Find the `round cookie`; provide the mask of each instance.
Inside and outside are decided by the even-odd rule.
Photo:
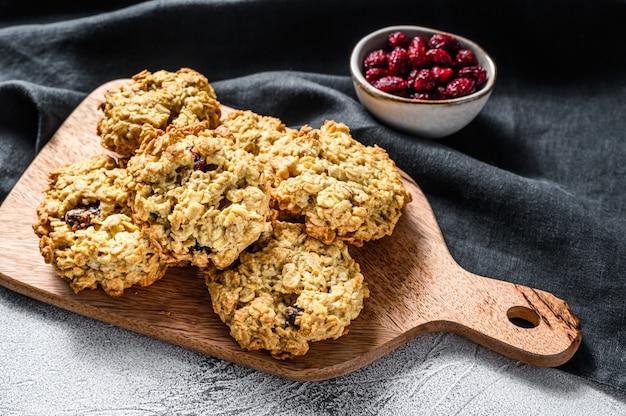
[[[268,225],[267,221],[270,214],[269,198],[264,188],[264,179],[261,167],[251,154],[237,147],[228,129],[220,127],[214,130],[207,128],[206,122],[182,126],[169,126],[166,131],[154,129],[145,129],[146,136],[136,154],[129,159],[127,170],[130,176],[129,186],[134,192],[132,206],[135,219],[144,224],[150,236],[162,249],[166,261],[174,263],[187,262],[199,267],[205,267],[211,262],[218,268],[227,268],[247,246],[256,241]]]
[[[152,73],[145,70],[133,76],[131,81],[105,94],[105,100],[99,107],[104,113],[97,123],[97,132],[101,139],[102,146],[121,155],[131,155],[140,145],[142,127],[147,125],[164,130],[169,124],[180,125],[206,120],[212,129],[219,124],[221,113],[220,104],[212,87],[205,76],[189,68],[182,68],[175,72],[162,70]]]
[[[68,282],[76,294],[85,288],[94,289],[99,285],[111,296],[120,296],[126,288],[133,285],[148,286],[165,275],[167,267],[161,260],[157,249],[138,225],[133,222],[130,210],[127,205],[130,194],[123,186],[126,176],[124,161],[119,162],[106,155],[97,155],[83,161],[57,168],[50,172],[48,188],[44,191],[45,197],[37,209],[38,222],[32,226],[39,239],[40,252],[47,263],[51,264],[57,273]]]
[[[338,240],[328,246],[307,235],[302,224],[277,221],[272,233],[260,239],[253,249],[242,253],[236,266],[223,272],[209,267],[205,272],[206,283],[211,296],[213,308],[223,322],[229,326],[231,334],[241,347],[250,350],[268,350],[273,357],[283,359],[305,354],[309,349],[309,342],[338,338],[347,332],[347,327],[359,314],[363,306],[363,300],[369,296],[369,291],[361,273],[359,265],[351,258],[346,244]]]
[[[360,247],[364,242],[381,238],[392,233],[404,206],[411,201],[411,195],[405,188],[395,164],[384,149],[377,146],[365,146],[351,137],[349,128],[345,124],[327,120],[319,130],[305,127],[299,131],[302,144],[298,144],[283,157],[284,167],[279,162],[284,150],[275,146],[272,151],[274,169],[280,172],[288,172],[289,177],[281,181],[272,191],[272,198],[280,210],[294,216],[304,216],[308,234],[326,243],[339,239]]]
[[[360,247],[365,241],[375,240],[391,234],[401,214],[402,208],[412,200],[411,195],[405,188],[395,164],[383,148],[376,146],[366,146],[351,137],[350,130],[345,124],[327,120],[319,130],[306,126],[297,131],[285,130],[280,120],[241,111],[228,115],[223,124],[232,129],[234,135],[250,149],[254,149],[259,160],[266,165],[266,175],[272,186],[271,193],[272,205],[281,213],[279,218],[304,217],[307,233],[327,244],[339,239]]]

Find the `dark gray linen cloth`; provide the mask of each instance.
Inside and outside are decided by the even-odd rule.
[[[355,138],[369,145],[378,143],[420,184],[430,201],[453,256],[465,268],[475,273],[542,289],[567,301],[583,325],[583,344],[562,370],[626,390],[626,109],[626,29],[626,1],[510,1],[418,0],[397,1],[271,0],[107,2],[40,2],[26,1],[0,1],[0,201],[4,200],[17,180],[67,116],[91,90],[108,81],[131,76],[140,71],[190,67],[207,75],[223,104],[281,118],[289,127],[318,126],[327,118],[348,123]],[[496,59],[499,71],[496,89],[482,113],[468,127],[445,139],[433,141],[402,134],[377,122],[358,104],[349,75],[348,61],[351,50],[360,37],[375,29],[396,24],[416,24],[454,32],[477,41]]]

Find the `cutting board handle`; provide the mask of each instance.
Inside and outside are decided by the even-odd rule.
[[[470,273],[455,264],[450,264],[450,273],[454,274],[455,285],[439,292],[443,304],[448,306],[441,309],[439,319],[433,323],[438,329],[459,334],[477,343],[513,359],[536,366],[551,367],[560,365],[568,361],[579,346],[582,336],[580,323],[566,302],[547,292],[516,284],[489,278]]]
[[[459,265],[450,253],[431,207],[419,186],[406,173],[401,172],[414,201],[406,207],[402,226],[394,230],[402,244],[387,252],[388,264],[401,264],[396,272],[391,272],[386,275],[402,274],[403,278],[397,283],[388,285],[401,287],[402,292],[411,294],[411,309],[404,308],[404,316],[411,316],[411,327],[405,326],[408,335],[415,336],[425,332],[436,331],[454,332],[506,356],[531,365],[551,367],[561,365],[570,359],[581,344],[582,332],[579,321],[566,302],[547,292],[513,283],[486,277],[471,273]]]

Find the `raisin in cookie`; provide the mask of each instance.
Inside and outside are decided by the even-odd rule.
[[[237,147],[234,142],[234,138],[226,128],[208,129],[206,122],[181,126],[169,126],[165,132],[157,129],[145,129],[146,136],[136,154],[129,160],[127,169],[130,176],[129,187],[134,193],[132,207],[135,219],[144,224],[149,235],[161,247],[168,262],[188,262],[199,267],[205,267],[211,262],[218,268],[228,267],[248,245],[257,240],[266,227],[270,213],[269,198],[264,188],[264,180],[261,167],[251,154]]]
[[[157,249],[150,241],[141,228],[133,222],[128,205],[129,193],[122,184],[127,179],[123,161],[119,163],[108,155],[96,155],[84,161],[54,169],[50,173],[44,200],[37,208],[38,222],[32,226],[39,239],[40,251],[47,263],[51,264],[57,273],[68,282],[76,294],[84,289],[95,289],[99,284],[110,296],[120,296],[126,288],[133,285],[146,286],[161,278],[165,273],[167,267],[161,260]]]
[[[206,283],[211,297],[213,308],[223,322],[229,326],[231,334],[241,347],[250,350],[268,350],[273,357],[283,359],[305,354],[309,349],[309,343],[329,339],[336,339],[346,333],[348,325],[358,316],[369,293],[359,266],[351,257],[346,244],[340,241],[327,245],[307,235],[302,224],[282,222],[275,223],[272,234],[259,240],[253,250],[242,252],[236,267],[222,271],[211,268],[205,270]]]
[[[142,128],[147,125],[164,130],[169,124],[180,125],[206,120],[211,128],[217,127],[221,114],[220,104],[212,87],[205,76],[189,68],[182,68],[175,72],[162,70],[152,73],[145,70],[133,76],[131,81],[105,94],[105,100],[99,107],[104,114],[97,123],[97,132],[100,137],[103,147],[123,155],[130,155],[139,147]]]
[[[266,176],[272,187],[271,192],[272,203],[284,217],[304,217],[307,232],[312,236],[326,243],[339,239],[360,247],[365,241],[378,239],[392,233],[404,206],[411,201],[411,195],[405,188],[395,164],[384,149],[377,146],[366,146],[351,137],[350,130],[345,124],[327,120],[319,130],[306,126],[297,131],[285,129],[279,119],[255,114],[249,111],[237,111],[228,115],[223,122],[246,147],[251,150],[266,167]]]

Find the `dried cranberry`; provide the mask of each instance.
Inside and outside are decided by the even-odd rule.
[[[460,67],[473,66],[478,64],[478,60],[474,52],[468,49],[462,49],[457,52],[455,59],[456,66],[460,68]]]
[[[411,40],[409,45],[407,49],[410,51],[413,50],[421,52],[425,52],[428,48],[427,46],[427,42],[424,37],[420,36],[416,36],[411,39]]]
[[[450,55],[455,56],[457,51],[461,48],[459,41],[453,36],[445,34],[433,34],[430,38],[428,42],[429,48],[434,49],[442,49],[447,51]]]
[[[396,47],[400,47],[406,49],[409,45],[409,40],[405,33],[399,31],[389,33],[388,38],[388,44],[391,49],[395,49]]]
[[[100,213],[100,208],[98,203],[94,204],[86,205],[81,205],[67,211],[65,215],[65,222],[71,227],[72,231],[81,230],[88,228],[91,224],[92,218],[96,216]]]
[[[449,83],[446,87],[445,92],[446,97],[451,98],[456,98],[468,95],[473,93],[476,89],[476,84],[474,80],[467,78],[456,78]]]
[[[295,325],[296,318],[304,311],[304,309],[298,306],[294,305],[295,306],[290,306],[285,309],[284,314],[289,325]]]
[[[426,51],[420,51],[416,49],[409,49],[407,52],[412,65],[412,68],[417,69],[421,69],[427,67],[428,63],[429,63],[428,58],[426,55]]]
[[[190,251],[196,252],[200,252],[208,254],[210,254],[212,253],[212,249],[210,247],[201,245],[196,241],[194,245],[190,247]]]
[[[393,94],[405,94],[408,89],[408,83],[403,78],[395,76],[386,76],[379,79],[374,82],[373,86],[381,91]]]
[[[446,68],[435,66],[430,69],[435,79],[435,82],[439,84],[447,84],[454,76],[454,70],[451,68]]]
[[[198,153],[193,150],[193,146],[191,146],[186,149],[192,154],[194,162],[194,170],[199,170],[205,173],[211,171],[216,170],[218,166],[214,164],[207,164],[205,159]]]
[[[466,67],[459,69],[458,74],[457,72],[458,77],[461,77],[473,79],[475,82],[477,87],[481,87],[486,83],[487,77],[487,73],[485,69],[481,66],[472,66]]]
[[[408,75],[411,69],[411,61],[405,49],[397,47],[388,55],[388,63],[389,75],[395,76],[404,77]]]
[[[425,53],[429,63],[434,66],[447,67],[452,67],[453,65],[452,59],[449,53],[442,49],[430,49]]]
[[[383,49],[379,49],[369,53],[365,58],[364,63],[364,67],[367,69],[376,67],[377,68],[388,68],[387,53]]]
[[[415,93],[410,96],[412,99],[423,100],[428,100],[430,99],[430,95],[427,93]]]
[[[381,77],[389,75],[389,71],[387,69],[374,67],[367,70],[365,75],[366,79],[369,83],[372,83],[378,79],[382,78]]]
[[[427,42],[422,36],[416,36],[412,38],[410,43],[407,49],[407,52],[412,63],[413,69],[420,69],[426,66],[427,62],[426,54],[427,46]]]
[[[413,85],[416,92],[421,93],[427,93],[431,91],[435,88],[435,78],[431,70],[427,69],[423,69],[418,72],[415,81]]]

